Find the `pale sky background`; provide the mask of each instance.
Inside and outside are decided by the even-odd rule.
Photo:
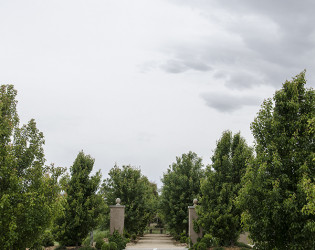
[[[141,167],[142,173],[160,186],[160,178],[177,156],[192,150],[202,157],[205,165],[211,163],[210,158],[223,131],[229,129],[235,133],[240,131],[251,146],[253,142],[250,126],[264,99],[273,96],[275,90],[280,89],[284,81],[288,80],[305,69],[309,87],[315,87],[315,1],[311,0],[263,0],[108,0],[0,0],[0,84],[14,84],[18,92],[18,109],[22,124],[34,117],[46,140],[45,151],[47,163],[70,168],[80,149],[95,158],[94,171],[101,169],[104,179],[114,164]]]

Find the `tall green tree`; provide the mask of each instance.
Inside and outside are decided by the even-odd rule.
[[[62,170],[58,168],[44,166],[45,161],[43,148],[44,140],[44,136],[37,128],[34,120],[29,121],[27,125],[19,126],[19,119],[16,108],[17,103],[16,98],[17,92],[12,85],[2,85],[0,88],[0,233],[0,243],[1,249],[24,249],[27,247],[32,247],[35,242],[38,241],[41,235],[51,224],[56,212],[56,208],[55,204],[60,190],[57,183]]]
[[[221,245],[234,245],[239,237],[241,230],[241,224],[240,219],[241,215],[241,211],[235,206],[234,201],[237,196],[241,186],[241,179],[244,175],[246,170],[246,165],[251,158],[253,157],[252,150],[246,143],[245,139],[240,136],[240,132],[233,136],[231,131],[225,131],[218,142],[213,156],[212,157],[212,165],[208,166],[206,172],[206,177],[201,184],[201,196],[200,205],[196,208],[199,216],[198,224],[203,228],[204,233],[208,233],[217,238]]]
[[[179,235],[184,232],[188,233],[188,206],[192,205],[193,199],[199,195],[200,191],[200,182],[204,175],[202,160],[196,153],[190,152],[188,153],[176,158],[176,162],[171,165],[163,176],[162,181],[163,184],[161,198],[161,209],[164,218],[169,227],[175,234]]]
[[[116,165],[109,171],[109,178],[103,181],[102,189],[102,193],[107,205],[114,205],[116,198],[121,198],[121,205],[125,205],[125,220],[124,225],[127,232],[131,234],[141,234],[144,232],[145,228],[152,218],[156,213],[155,209],[158,195],[156,184],[150,182],[146,176],[142,175],[141,170],[130,166],[122,166],[122,169]]]
[[[286,81],[280,90],[276,92],[273,98],[265,100],[251,127],[256,143],[256,158],[248,168],[244,178],[244,185],[240,192],[238,202],[243,211],[242,221],[258,249],[315,249],[315,229],[314,225],[315,215],[311,213],[304,213],[303,209],[308,202],[307,195],[302,187],[302,182],[306,175],[313,181],[315,176],[315,163],[314,159],[315,145],[314,131],[310,130],[309,123],[315,116],[315,90],[305,88],[305,72],[302,72],[290,81]]]
[[[102,198],[97,192],[99,188],[101,177],[100,170],[95,175],[91,176],[90,175],[93,169],[94,159],[90,156],[84,154],[82,150],[77,156],[70,170],[71,176],[69,181],[64,185],[65,190],[64,209],[60,216],[56,220],[56,226],[54,230],[57,237],[57,241],[63,245],[70,246],[80,246],[83,240],[87,235],[89,231],[97,226],[98,221],[98,217],[104,207],[102,204],[103,203]]]
[[[300,183],[300,187],[305,193],[307,197],[307,204],[303,207],[302,212],[306,214],[315,214],[315,179],[313,175],[313,178],[306,173],[305,173],[303,178],[301,182]],[[315,117],[312,118],[312,119],[308,121],[309,125],[309,134],[315,133]],[[311,221],[307,223],[309,227],[315,228],[315,221]],[[310,153],[312,154],[313,161],[315,161],[315,152]]]

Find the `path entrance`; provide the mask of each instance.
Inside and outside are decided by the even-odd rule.
[[[138,242],[136,244],[132,243],[128,243],[126,247],[126,249],[154,249],[152,250],[159,249],[174,249],[178,250],[183,249],[188,249],[188,248],[182,245],[176,245],[174,240],[173,240],[171,236],[164,234],[145,234],[144,236],[140,238]]]

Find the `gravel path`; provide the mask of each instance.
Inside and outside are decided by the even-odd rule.
[[[185,244],[180,245],[176,244],[176,242],[169,235],[163,234],[147,234],[142,237],[139,240],[136,244],[132,243],[128,243],[126,247],[126,249],[154,249],[152,250],[161,249],[174,249],[178,250],[183,249],[188,249]]]

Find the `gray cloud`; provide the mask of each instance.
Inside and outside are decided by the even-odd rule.
[[[315,61],[314,63],[315,51],[315,16],[312,12],[315,8],[315,2],[310,0],[302,1],[281,0],[277,1],[258,1],[245,0],[241,2],[233,2],[226,0],[214,0],[210,1],[198,0],[194,1],[180,0],[169,0],[179,6],[190,7],[193,12],[198,13],[212,24],[217,26],[218,32],[205,34],[193,43],[183,41],[173,42],[167,46],[166,54],[171,55],[172,59],[165,62],[160,68],[170,73],[182,73],[190,69],[199,70],[207,74],[210,68],[215,72],[224,71],[224,82],[227,87],[238,89],[244,89],[259,85],[270,85],[278,88],[286,79],[290,79],[304,69],[307,69],[309,82],[314,82]],[[207,66],[205,71],[188,62],[195,62],[198,57],[198,65]]]
[[[205,93],[201,94],[201,98],[206,102],[206,105],[220,112],[231,113],[245,106],[254,106],[259,104],[261,99],[250,96],[240,96],[234,95],[227,93],[221,93],[207,92],[209,93]]]
[[[160,66],[160,68],[170,73],[181,73],[187,71],[189,69],[187,65],[185,65],[185,63],[179,60],[168,60],[168,61]]]
[[[219,71],[214,74],[214,77],[220,79],[224,79],[225,81],[226,86],[232,89],[238,88],[239,90],[246,89],[263,84],[263,79],[260,79],[259,76],[254,75],[249,72],[243,71],[229,72],[223,71]]]
[[[169,60],[166,62],[160,65],[160,68],[170,73],[180,73],[184,72],[188,70],[204,71],[208,71],[212,68],[205,63],[200,61],[200,62],[187,59],[185,60]]]

